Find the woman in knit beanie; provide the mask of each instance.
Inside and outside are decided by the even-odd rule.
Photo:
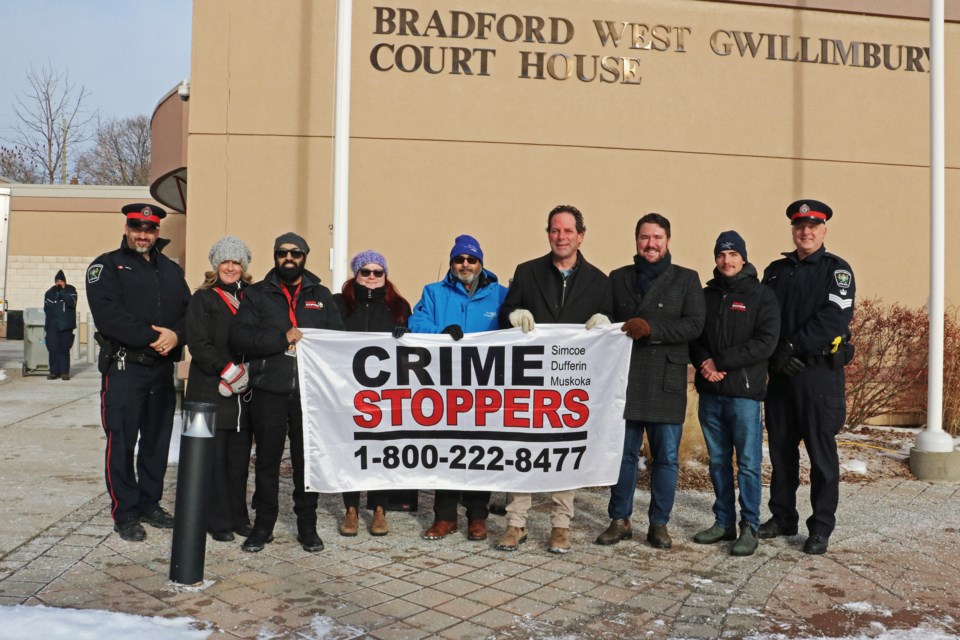
[[[399,326],[404,328],[411,311],[410,304],[403,298],[388,277],[387,261],[383,255],[373,250],[365,250],[354,256],[350,263],[354,277],[347,280],[335,298],[347,331],[392,332]],[[368,501],[375,508],[369,530],[372,535],[381,536],[389,533],[385,515],[385,508],[408,509],[416,503],[416,491],[398,491],[369,492]],[[346,514],[339,530],[342,536],[356,536],[359,528],[360,492],[345,492],[343,496]]]
[[[191,299],[186,318],[187,343],[191,357],[185,400],[212,403],[217,406],[211,491],[208,499],[206,528],[215,541],[232,541],[235,533],[244,536],[249,535],[251,528],[246,502],[248,470],[253,433],[248,424],[248,397],[245,386],[249,376],[243,355],[235,352],[230,346],[229,336],[232,323],[243,297],[243,290],[253,279],[247,272],[252,256],[246,244],[238,238],[227,236],[214,243],[208,254],[212,269]]]

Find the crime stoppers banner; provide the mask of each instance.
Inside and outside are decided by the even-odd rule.
[[[388,489],[462,489],[530,492],[555,491],[614,483],[618,477],[623,443],[623,413],[631,344],[616,324],[587,331],[580,325],[541,325],[526,335],[518,329],[468,334],[458,342],[445,335],[407,333],[399,340],[388,334],[304,329],[297,351],[304,429],[305,480],[307,491],[330,492]]]

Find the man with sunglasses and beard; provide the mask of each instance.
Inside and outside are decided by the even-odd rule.
[[[260,552],[272,540],[279,509],[279,472],[286,439],[289,438],[294,477],[293,503],[297,521],[298,540],[305,551],[318,552],[325,548],[316,528],[318,493],[304,491],[303,425],[297,369],[297,344],[302,336],[301,328],[343,330],[344,326],[330,290],[321,284],[319,277],[304,268],[310,245],[303,238],[291,231],[278,237],[274,245],[275,266],[262,280],[248,288],[231,329],[231,343],[238,353],[244,354],[251,364],[251,397],[250,414],[256,446],[255,487],[252,506],[256,513],[253,529],[242,545],[243,551]]]
[[[119,248],[96,258],[86,271],[86,292],[98,331],[96,338],[101,347],[98,367],[101,373],[101,422],[106,434],[105,473],[115,531],[126,541],[142,541],[147,537],[142,522],[158,528],[173,528],[174,518],[160,504],[176,405],[173,372],[175,362],[179,361],[183,344],[185,316],[190,297],[190,291],[181,268],[161,252],[170,240],[159,238],[159,224],[167,213],[156,205],[136,203],[121,207],[125,218],[124,235]]]
[[[462,339],[465,333],[498,330],[498,311],[508,290],[499,284],[497,276],[483,267],[483,253],[477,240],[469,235],[461,235],[456,238],[450,254],[450,269],[443,280],[425,286],[421,297],[408,321],[409,331],[416,333],[444,333],[456,340]],[[435,522],[421,537],[428,540],[438,540],[458,531],[457,504],[460,498],[465,505],[468,524],[468,539],[478,541],[487,539],[486,521],[488,514],[489,491],[435,490]],[[394,331],[394,336],[401,337],[405,328],[401,326]]]

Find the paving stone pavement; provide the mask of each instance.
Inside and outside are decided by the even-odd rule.
[[[0,384],[0,513],[0,605],[19,604],[98,609],[152,616],[191,616],[215,638],[383,638],[745,638],[760,633],[786,637],[838,637],[885,629],[919,629],[960,636],[960,487],[902,479],[842,485],[838,527],[825,557],[802,554],[803,535],[762,542],[755,556],[735,559],[728,554],[730,543],[702,547],[689,539],[711,523],[712,494],[680,491],[670,527],[674,549],[654,550],[644,543],[646,492],[636,494],[635,538],[608,548],[593,544],[594,537],[607,526],[605,487],[581,490],[577,495],[571,554],[548,554],[549,497],[537,495],[529,523],[530,539],[515,554],[491,548],[505,525],[503,517],[490,516],[491,541],[467,542],[464,531],[438,542],[418,537],[432,520],[430,492],[420,492],[420,512],[387,514],[391,530],[387,537],[340,537],[335,529],[343,508],[339,495],[321,495],[318,528],[327,548],[317,555],[304,552],[297,543],[289,477],[282,480],[281,518],[275,531],[276,540],[259,553],[244,553],[238,544],[208,540],[204,583],[197,587],[178,586],[168,581],[171,532],[149,528],[146,543],[127,543],[113,533],[102,477],[103,432],[89,427],[97,422],[98,375],[81,365],[70,383],[23,377],[7,368],[8,380]],[[164,503],[172,512],[176,472],[169,470]],[[801,489],[800,503],[807,505],[807,489]]]

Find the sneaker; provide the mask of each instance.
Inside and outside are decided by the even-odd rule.
[[[735,527],[725,528],[716,523],[709,528],[699,532],[694,536],[693,541],[698,544],[713,544],[722,541],[728,541],[737,539],[737,531]]]
[[[632,538],[632,527],[629,519],[613,519],[607,529],[598,536],[595,542],[600,545],[611,545],[616,544],[622,540]]]
[[[174,527],[174,516],[168,512],[158,504],[155,507],[141,514],[140,520],[154,527],[168,529]]]
[[[569,538],[569,529],[565,528],[553,527],[548,545],[548,551],[552,553],[563,554],[570,552],[571,548],[571,544]]]
[[[123,540],[135,542],[143,541],[146,537],[146,532],[139,522],[137,518],[128,518],[114,524],[114,531],[118,533]]]
[[[274,538],[271,532],[254,529],[241,546],[241,550],[248,552],[258,552],[262,550],[266,544],[272,542]]]
[[[348,507],[344,518],[339,527],[339,532],[341,536],[348,537],[352,537],[358,534],[359,523],[358,510],[354,507]]]
[[[373,518],[370,525],[369,531],[372,536],[386,536],[389,532],[384,509],[382,506],[377,506],[374,511]]]
[[[740,536],[730,550],[731,555],[740,557],[753,555],[758,546],[758,531],[749,524],[744,523],[741,525]]]
[[[803,549],[804,553],[815,555],[821,555],[827,553],[829,536],[826,536],[818,534],[811,534],[805,542]]]
[[[527,531],[522,527],[508,526],[504,534],[503,534],[494,548],[501,551],[516,551],[521,544],[527,541]]]
[[[770,518],[769,520],[761,524],[758,530],[758,537],[762,539],[770,539],[782,536],[789,536],[796,535],[798,531],[796,526],[789,528],[780,525],[774,518]]]
[[[452,533],[457,533],[457,521],[435,520],[432,526],[427,531],[422,534],[422,538],[428,540],[438,540],[444,538]]]
[[[672,547],[672,541],[669,535],[666,524],[650,524],[647,535],[647,540],[653,547],[661,549],[668,549]]]
[[[308,525],[300,530],[297,539],[301,544],[302,548],[306,551],[312,553],[319,552],[324,549],[324,543],[317,533],[315,525]]]

